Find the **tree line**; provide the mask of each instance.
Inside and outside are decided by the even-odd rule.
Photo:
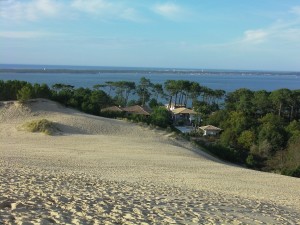
[[[213,90],[198,83],[184,80],[167,80],[164,84],[154,83],[149,79],[142,77],[137,83],[128,81],[108,81],[104,83],[94,85],[92,89],[88,88],[76,88],[72,85],[59,83],[55,84],[50,87],[46,84],[33,84],[23,81],[14,80],[4,81],[0,81],[0,100],[16,100],[25,101],[31,98],[47,98],[61,103],[66,106],[75,108],[87,113],[111,117],[122,117],[129,116],[121,113],[101,113],[101,109],[109,106],[116,105],[122,107],[136,105],[149,106],[153,111],[150,119],[139,116],[130,115],[131,119],[137,121],[142,121],[164,127],[172,126],[170,111],[158,107],[163,106],[163,102],[168,102],[169,106],[174,105],[185,105],[189,103],[196,106],[207,114],[216,110],[219,108],[218,102],[224,95],[226,91],[218,90]]]
[[[143,77],[137,83],[128,81],[108,81],[102,84],[97,84],[90,88],[79,88],[66,84],[55,84],[50,87],[45,84],[33,84],[23,81],[0,81],[0,101],[15,100],[25,101],[31,98],[47,98],[61,103],[69,107],[73,107],[90,114],[101,115],[101,109],[112,105],[123,106],[137,105],[148,106],[154,110],[150,118],[135,117],[134,120],[143,121],[164,127],[171,126],[170,113],[161,107],[165,103],[176,106],[189,105],[201,116],[200,126],[210,124],[224,129],[216,143],[207,147],[214,153],[227,160],[240,163],[255,169],[267,171],[277,171],[286,175],[300,176],[300,90],[281,89],[269,92],[265,90],[253,91],[244,88],[228,93],[223,90],[214,90],[193,81],[183,80],[168,80],[161,84],[152,83],[150,79]]]
[[[264,90],[254,91],[242,88],[227,94],[225,100],[223,109],[215,112],[207,117],[207,123],[220,127],[224,130],[221,135],[218,143],[215,147],[220,149],[220,151],[227,151],[231,156],[231,160],[245,164],[253,168],[268,171],[277,171],[286,174],[300,177],[300,90],[281,89],[270,92]]]

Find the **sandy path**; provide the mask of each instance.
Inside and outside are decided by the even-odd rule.
[[[20,223],[25,221],[40,224],[58,223],[63,224],[105,224],[107,220],[113,223],[136,224],[146,223],[168,224],[172,223],[185,224],[257,224],[261,223],[272,224],[300,224],[300,179],[249,170],[212,160],[203,153],[196,153],[194,148],[187,143],[177,141],[169,137],[166,133],[152,130],[120,121],[111,120],[84,115],[74,110],[64,108],[52,102],[41,100],[26,107],[13,103],[0,107],[0,223]],[[17,129],[23,122],[38,118],[46,118],[60,124],[62,135],[50,136],[28,133]]]

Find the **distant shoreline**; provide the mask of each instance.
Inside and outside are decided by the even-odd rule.
[[[143,73],[168,73],[199,74],[210,74],[210,73],[226,75],[227,74],[237,74],[256,75],[261,74],[265,75],[270,74],[270,75],[275,74],[300,75],[300,71],[286,70],[259,69],[236,69],[208,68],[202,67],[198,68],[178,67],[154,67],[140,66],[136,67],[132,66],[94,66],[72,65],[59,65],[37,64],[4,64],[0,63],[0,73],[6,72],[23,73],[27,73],[31,72],[36,73],[40,73],[45,71],[45,73],[96,73],[132,73],[136,72]]]
[[[242,75],[247,75],[245,76],[254,75],[275,75],[273,74],[282,75],[293,75],[300,76],[300,72],[292,72],[258,71],[250,71],[228,70],[200,70],[168,69],[141,69],[143,68],[137,69],[126,69],[122,68],[118,69],[117,68],[105,69],[50,69],[46,68],[32,69],[24,69],[0,69],[0,73],[43,73],[47,74],[56,73],[81,74],[90,74],[113,73],[130,73],[149,74],[153,73],[168,74],[192,74],[199,75],[203,74],[208,75],[206,74],[223,75]]]

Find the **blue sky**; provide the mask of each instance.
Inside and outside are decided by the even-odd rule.
[[[194,0],[178,1],[122,0],[33,0],[0,0],[0,64],[39,64],[72,65],[116,66],[161,67],[223,69],[254,69],[300,71],[300,0],[294,0]]]

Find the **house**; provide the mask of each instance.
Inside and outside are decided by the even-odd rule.
[[[165,104],[165,107],[169,110],[171,111],[177,108],[181,108],[186,107],[186,105],[182,105],[178,104],[174,105],[176,104],[172,103],[170,104]]]
[[[150,116],[151,112],[151,111],[148,107],[136,105],[132,106],[130,106],[128,107],[122,108],[122,110],[129,114],[134,114],[139,115]]]
[[[170,112],[172,112],[174,122],[182,121],[180,122],[187,124],[185,123],[192,124],[190,123],[194,120],[194,116],[197,114],[194,110],[183,107],[179,108],[176,108]]]
[[[148,108],[144,106],[134,105],[135,106],[124,107],[124,108],[117,106],[113,106],[102,109],[101,112],[126,112],[128,114],[132,114],[141,115],[150,116],[151,110]]]
[[[211,125],[207,125],[205,126],[201,126],[200,129],[204,131],[204,132],[203,136],[217,136],[222,130],[222,129]]]
[[[108,108],[101,109],[101,112],[123,112],[124,110],[120,107],[116,106],[112,106],[110,107],[106,107]]]

